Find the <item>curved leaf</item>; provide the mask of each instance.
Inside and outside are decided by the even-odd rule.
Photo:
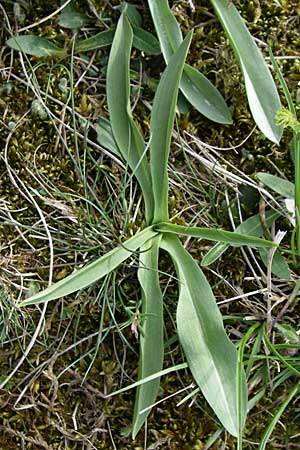
[[[123,244],[115,248],[93,262],[75,272],[58,282],[53,284],[46,289],[36,294],[22,302],[19,306],[23,306],[51,301],[70,294],[86,287],[110,273],[129,257],[134,252],[150,239],[158,234],[153,231],[152,227],[148,227],[123,243]]]
[[[244,221],[236,228],[235,233],[244,234],[250,236],[254,236],[258,237],[263,235],[264,233],[259,214],[258,214],[249,218]],[[220,242],[215,245],[212,248],[204,257],[202,260],[201,265],[205,267],[211,264],[215,261],[228,249],[229,245],[222,242]],[[280,214],[274,211],[266,211],[266,225],[271,226],[274,221],[278,218]]]
[[[142,288],[142,328],[140,336],[140,351],[138,380],[140,380],[149,376],[162,370],[164,350],[163,339],[163,300],[161,290],[159,284],[158,259],[159,247],[161,236],[156,236],[141,247],[140,262],[138,273],[138,277]],[[143,384],[138,387],[136,396],[132,432],[133,438],[135,438],[151,410],[142,413],[140,412],[152,405],[155,401],[159,390],[160,382],[160,377]]]
[[[38,57],[61,57],[66,55],[66,51],[64,49],[57,46],[50,41],[43,37],[38,36],[34,35],[21,35],[12,37],[5,43],[11,48],[22,52],[26,54],[32,55]]]
[[[177,238],[169,235],[163,237],[161,246],[171,255],[180,281],[179,287],[180,291],[177,312],[177,326],[180,341],[184,351],[191,371],[195,380],[202,391],[206,399],[225,428],[234,436],[238,436],[240,426],[244,426],[246,416],[247,400],[247,391],[244,371],[238,366],[238,354],[236,348],[226,335],[223,325],[222,317],[218,308],[212,291],[206,278],[198,265],[185,249]]]
[[[168,180],[167,167],[176,106],[179,84],[186,56],[192,37],[192,33],[189,33],[176,52],[172,57],[159,82],[154,99],[150,123],[150,142],[151,170],[154,199],[154,222],[168,221]]]
[[[277,244],[271,241],[266,240],[249,235],[249,236],[235,232],[226,231],[219,229],[196,227],[182,226],[169,223],[159,223],[154,226],[155,231],[165,233],[182,234],[180,235],[190,236],[198,238],[216,241],[221,241],[221,242],[236,246],[241,246],[245,245],[268,248],[277,246]]]
[[[75,50],[79,52],[83,52],[93,50],[100,48],[105,47],[112,44],[115,32],[115,30],[109,29],[110,30],[103,31],[91,37],[81,41],[78,41],[75,47]]]
[[[275,116],[281,105],[274,81],[262,55],[239,13],[235,7],[231,0],[210,0],[222,25],[228,37],[240,65],[244,77],[249,106],[255,121],[257,125],[267,138],[278,144],[282,134],[282,127],[277,125]]]
[[[148,162],[145,156],[145,148],[143,138],[133,119],[130,104],[130,82],[129,73],[130,55],[133,38],[133,34],[132,29],[126,15],[122,13],[118,22],[111,50],[107,70],[107,98],[111,125],[114,137],[122,155],[125,160],[134,173],[141,187],[144,197],[147,223],[151,222],[153,215],[153,197],[151,176]]]
[[[231,114],[221,94],[206,77],[194,68],[186,64],[180,85],[181,91],[192,105],[202,114],[215,122],[227,124],[232,123]],[[172,55],[178,48],[182,41],[182,33],[174,15],[169,7],[167,0],[148,0],[149,6],[164,58],[167,65]]]

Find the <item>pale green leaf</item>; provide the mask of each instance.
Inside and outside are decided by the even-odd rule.
[[[268,139],[278,144],[282,134],[282,127],[278,126],[276,122],[276,113],[281,108],[281,104],[274,81],[262,55],[239,13],[231,0],[210,0],[226,33],[240,65],[244,78],[249,106],[255,121],[260,129]]]
[[[115,248],[93,262],[82,268],[56,283],[53,284],[46,289],[23,301],[20,306],[42,303],[60,298],[75,292],[88,286],[95,282],[114,270],[134,252],[143,245],[150,239],[157,235],[157,233],[153,231],[152,227],[148,227],[123,243],[123,244]]]
[[[145,204],[147,223],[150,223],[153,217],[153,196],[151,176],[149,164],[145,155],[145,148],[143,138],[133,119],[130,104],[130,82],[129,73],[130,55],[133,38],[133,33],[129,22],[124,12],[119,19],[112,46],[110,53],[107,71],[107,98],[110,115],[110,121],[115,141],[123,157],[134,173],[141,187],[143,193]]]
[[[222,424],[232,435],[237,436],[239,432],[239,427],[244,425],[246,416],[247,398],[247,392],[244,372],[240,369],[240,378],[237,383],[238,355],[236,348],[226,335],[223,325],[222,317],[216,303],[214,296],[207,280],[200,268],[175,236],[168,235],[163,237],[161,246],[170,254],[174,262],[179,280],[179,301],[177,311],[177,325],[179,337],[191,371],[194,378],[208,402]],[[240,406],[238,407],[238,396],[240,396]]]
[[[12,37],[5,43],[10,47],[21,52],[38,57],[62,57],[66,55],[66,51],[64,49],[57,46],[50,41],[43,37],[38,36],[34,35],[21,35]]]
[[[169,223],[160,223],[155,225],[154,229],[159,232],[164,233],[170,233],[177,234],[199,238],[204,239],[216,241],[220,241],[232,245],[237,246],[241,246],[246,245],[260,247],[265,247],[269,248],[278,246],[274,242],[262,239],[249,235],[239,233],[235,232],[226,231],[219,229],[196,227],[182,226]]]
[[[260,172],[256,174],[256,175],[259,180],[260,181],[269,188],[286,198],[294,198],[295,192],[295,187],[293,183],[289,181],[274,175],[268,173]]]
[[[163,329],[163,300],[161,290],[159,284],[158,262],[159,244],[162,237],[158,235],[141,247],[140,261],[138,273],[138,277],[142,288],[142,329],[140,335],[140,353],[138,379],[142,379],[162,370],[164,352]],[[155,379],[138,387],[136,396],[132,432],[134,439],[150,412],[150,409],[142,413],[140,412],[152,405],[155,401],[159,390],[160,378]]]
[[[194,68],[185,64],[180,87],[181,91],[193,106],[202,114],[215,122],[224,123],[232,123],[231,114],[221,94],[204,75],[200,73]],[[182,41],[182,33],[174,15],[169,7],[167,0],[148,0],[149,6],[164,58],[167,65],[172,55],[178,48]]]
[[[154,222],[158,222],[168,220],[168,179],[167,168],[169,153],[177,100],[179,84],[185,60],[193,33],[189,33],[179,48],[170,59],[169,63],[162,76],[158,85],[154,99],[150,123],[150,143],[151,169],[153,188],[155,210],[154,211]]]

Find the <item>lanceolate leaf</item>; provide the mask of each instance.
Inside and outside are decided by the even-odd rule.
[[[152,54],[156,55],[161,53],[160,46],[158,40],[150,33],[137,26],[133,26],[133,40],[132,45],[136,48],[148,54]],[[78,42],[75,48],[77,52],[82,52],[89,51],[108,46],[112,44],[114,38],[115,32],[114,28],[109,30],[103,31],[87,39]]]
[[[197,110],[210,119],[219,123],[232,123],[231,114],[223,98],[219,92],[206,77],[190,66],[186,64],[180,85],[180,89],[188,100]],[[149,6],[162,51],[167,65],[172,55],[178,48],[182,41],[182,36],[180,28],[175,17],[169,7],[168,0],[148,0]]]
[[[133,26],[133,46],[141,51],[142,51],[148,54],[157,55],[161,53],[161,51],[159,43],[155,36],[152,35],[152,34],[145,30],[139,27]]]
[[[126,16],[123,12],[118,23],[109,58],[107,70],[107,98],[110,115],[110,121],[114,137],[119,149],[125,160],[134,173],[141,187],[144,197],[147,223],[150,223],[153,217],[153,197],[151,176],[148,162],[145,156],[145,148],[142,136],[133,119],[130,104],[130,82],[129,73],[130,55],[133,37],[133,31]]]
[[[268,173],[259,172],[256,175],[259,180],[268,187],[286,198],[294,198],[295,192],[295,185],[289,181]]]
[[[187,52],[193,35],[189,33],[176,52],[172,57],[159,82],[154,99],[150,124],[150,142],[151,170],[155,208],[154,213],[154,222],[168,221],[168,182],[167,167],[170,147],[171,137],[175,115],[179,84]]]
[[[282,131],[282,127],[277,125],[275,116],[281,105],[274,81],[262,55],[249,32],[245,24],[231,0],[210,0],[228,37],[240,65],[244,77],[249,105],[254,119],[261,131],[273,142],[278,143],[281,137]]]
[[[250,236],[254,236],[258,237],[263,235],[264,231],[262,226],[260,217],[257,213],[257,215],[251,217],[243,222],[236,228],[235,233],[244,234]],[[211,264],[215,261],[228,249],[229,245],[223,242],[219,242],[205,255],[201,263],[202,266],[207,266]],[[267,211],[265,219],[266,219],[266,225],[269,227],[279,216],[278,212],[272,211]]]
[[[81,52],[89,51],[100,48],[105,47],[112,44],[115,32],[116,31],[111,29],[109,30],[103,31],[95,35],[90,38],[80,41],[76,44],[75,49],[76,51]]]
[[[222,317],[216,304],[214,296],[208,282],[200,268],[175,236],[164,236],[161,246],[172,256],[178,276],[180,293],[177,311],[177,325],[179,338],[187,359],[191,371],[195,380],[202,391],[206,399],[225,428],[234,436],[238,436],[240,424],[244,425],[246,416],[247,400],[247,392],[244,372],[240,373],[241,376],[237,384],[238,364],[238,356],[236,348],[226,335],[223,325]],[[242,396],[238,408],[238,395]]]
[[[251,236],[249,236],[235,232],[231,232],[218,229],[195,227],[182,226],[169,223],[161,223],[156,225],[155,225],[154,229],[159,232],[177,234],[210,240],[219,241],[230,244],[230,245],[239,246],[248,245],[260,247],[265,247],[269,248],[278,246],[274,242],[266,240]]]
[[[138,272],[138,276],[142,289],[142,324],[140,336],[140,348],[139,371],[138,376],[139,380],[151,375],[162,370],[164,350],[163,339],[163,299],[159,284],[158,262],[159,244],[162,236],[157,236],[145,244],[141,249],[140,260],[140,266]],[[161,378],[157,378],[138,387],[136,396],[133,423],[132,434],[134,439],[144,423],[150,411],[150,410],[141,414],[140,412],[150,406],[155,402],[158,392]]]
[[[75,272],[58,282],[50,286],[46,289],[36,294],[22,302],[19,306],[42,303],[63,297],[86,287],[110,273],[129,257],[134,252],[143,245],[150,239],[157,235],[157,233],[153,231],[152,227],[148,227],[131,238],[90,264]]]
[[[231,114],[221,94],[207,78],[200,72],[192,66],[185,64],[184,71],[180,85],[180,89],[191,104],[206,117],[215,122],[225,124],[231,124],[232,122]]]
[[[43,37],[38,36],[34,35],[21,35],[12,37],[5,43],[10,47],[21,52],[38,57],[62,57],[66,55],[66,51],[64,49],[57,46],[50,41]]]

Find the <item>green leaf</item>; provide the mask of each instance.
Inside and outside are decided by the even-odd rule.
[[[295,188],[294,184],[289,181],[268,173],[259,172],[256,175],[259,180],[260,181],[265,185],[274,191],[286,198],[294,198],[295,192]]]
[[[65,28],[72,29],[76,30],[81,28],[88,24],[90,20],[89,17],[82,13],[77,10],[74,5],[74,2],[70,2],[66,7],[64,7],[58,18],[58,22],[60,26]]]
[[[109,120],[105,118],[100,118],[96,124],[95,126],[95,130],[97,134],[97,140],[100,145],[109,150],[113,153],[119,155],[120,155],[120,151],[116,143],[112,132],[111,125]]]
[[[158,85],[154,99],[150,123],[150,143],[151,169],[153,188],[155,210],[154,211],[154,222],[164,221],[168,220],[168,179],[167,168],[169,153],[177,100],[179,84],[185,60],[193,33],[189,33],[174,55],[171,58],[168,65],[163,74]]]
[[[62,57],[66,55],[66,51],[63,49],[57,46],[50,41],[45,38],[39,36],[31,35],[12,36],[6,43],[11,48],[22,52],[26,54],[32,55],[38,57]]]
[[[235,233],[244,234],[250,236],[254,236],[258,237],[264,235],[264,230],[261,224],[260,216],[258,214],[249,218],[243,222],[236,228]],[[215,245],[204,257],[201,263],[202,266],[207,266],[215,261],[228,249],[229,245],[221,242]],[[269,227],[279,216],[278,212],[272,211],[266,211],[266,225]]]
[[[158,40],[150,33],[136,26],[133,26],[133,40],[132,45],[139,50],[149,54],[157,55],[161,53],[160,46]],[[75,50],[79,52],[83,52],[105,47],[111,45],[113,41],[115,33],[115,30],[111,29],[109,30],[103,31],[90,38],[78,42],[75,47]]]
[[[150,223],[153,217],[154,206],[151,175],[148,161],[145,156],[145,148],[143,138],[138,128],[133,120],[130,104],[130,81],[129,74],[130,54],[132,45],[133,35],[132,29],[124,12],[120,17],[115,34],[109,58],[107,70],[107,98],[110,115],[110,121],[115,141],[123,157],[134,173],[141,187],[144,197],[147,223]]]
[[[271,272],[276,276],[281,279],[290,280],[291,274],[290,269],[288,264],[278,249],[277,249],[274,254],[272,262]],[[265,249],[260,248],[259,251],[260,256],[265,266],[267,267],[268,261],[268,251]]]
[[[201,263],[202,267],[206,267],[210,265],[220,258],[224,252],[228,249],[229,245],[221,242],[220,242],[216,244],[203,256]]]
[[[169,61],[174,52],[178,49],[181,44],[183,40],[182,34],[179,25],[168,4],[168,0],[148,0],[149,7],[154,24],[159,40],[162,52],[166,62],[168,64]]]
[[[248,236],[244,234],[217,229],[197,227],[182,226],[169,223],[159,223],[154,226],[155,231],[163,233],[168,233],[179,234],[204,239],[210,240],[219,241],[232,245],[237,246],[249,245],[259,247],[265,247],[269,248],[278,246],[274,242],[262,239],[252,236]]]
[[[239,13],[231,0],[210,0],[226,33],[239,63],[244,77],[249,106],[256,123],[265,136],[273,142],[278,143],[282,134],[282,127],[278,126],[275,118],[277,111],[281,108],[281,104],[274,81],[262,55]]]
[[[140,261],[138,276],[142,289],[142,330],[140,336],[140,352],[138,380],[142,379],[162,370],[164,352],[163,329],[163,300],[159,282],[158,261],[159,247],[161,236],[157,236],[150,240],[141,248]],[[150,409],[142,413],[140,412],[152,405],[156,400],[160,384],[160,378],[155,379],[138,387],[136,396],[133,423],[132,434],[134,439],[150,413]]]
[[[223,325],[222,317],[216,303],[214,296],[207,280],[200,268],[175,236],[168,235],[163,237],[161,246],[170,254],[173,260],[179,280],[179,299],[177,311],[177,325],[179,337],[191,371],[195,380],[202,391],[206,399],[223,425],[232,435],[237,436],[239,432],[239,427],[244,425],[246,416],[247,398],[247,392],[244,372],[238,365],[238,354],[236,348],[226,335]],[[240,371],[240,379],[237,380],[238,367]],[[238,396],[240,396],[240,405],[238,409]]]
[[[143,29],[136,26],[133,26],[133,46],[139,50],[151,55],[157,55],[161,53],[161,51],[159,43],[155,36],[148,32]]]
[[[207,118],[218,123],[227,124],[231,124],[232,122],[231,112],[228,108],[224,99],[220,93],[214,86],[204,75],[194,68],[186,64],[184,65],[184,71],[180,85],[181,90],[192,105]]]
[[[100,279],[115,269],[133,253],[150,239],[154,237],[157,233],[153,231],[152,227],[148,227],[109,252],[91,263],[75,272],[58,282],[53,284],[44,290],[23,301],[20,306],[42,303],[60,298],[75,292],[88,286]]]
[[[110,30],[103,31],[87,39],[80,41],[79,40],[75,46],[75,50],[79,52],[83,52],[105,47],[111,45],[113,41],[115,30],[109,29]]]
[[[228,124],[232,123],[231,114],[222,96],[219,92],[208,79],[194,68],[186,64],[184,67],[184,71],[180,85],[181,91],[193,106],[202,114],[215,122]],[[169,7],[167,0],[148,0],[149,6],[164,58],[167,65],[172,55],[178,48],[182,41],[182,33],[174,15]]]

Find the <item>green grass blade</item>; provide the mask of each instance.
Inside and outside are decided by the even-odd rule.
[[[159,247],[161,236],[157,236],[149,241],[141,248],[140,261],[140,266],[138,272],[138,276],[142,289],[142,331],[140,335],[140,354],[138,379],[142,379],[152,374],[162,370],[164,352],[163,329],[163,299],[159,283],[158,262]],[[147,412],[139,413],[153,404],[156,400],[160,384],[160,378],[155,379],[138,387],[136,396],[132,432],[133,438],[135,438],[150,412],[150,408]]]
[[[259,128],[267,138],[278,144],[282,134],[282,127],[278,126],[275,118],[277,111],[281,108],[281,104],[274,81],[262,55],[239,13],[231,0],[210,0],[227,35],[240,65],[244,77],[249,106],[255,121]]]
[[[127,391],[139,386],[140,386],[148,382],[156,379],[173,372],[185,369],[188,367],[187,363],[182,363],[162,370],[161,371],[148,376],[122,388],[107,395],[106,394],[106,398],[110,398],[111,397]]]
[[[227,243],[234,246],[241,246],[245,245],[259,247],[268,248],[278,246],[274,242],[252,236],[249,236],[235,232],[226,231],[218,229],[211,229],[207,228],[197,227],[182,226],[169,223],[160,223],[155,225],[154,229],[159,232],[164,233],[180,234],[181,235],[188,236]]]
[[[114,137],[119,149],[127,163],[134,173],[139,183],[143,193],[145,204],[147,223],[150,223],[153,217],[153,210],[154,206],[151,177],[149,164],[145,155],[145,148],[143,138],[133,119],[130,104],[130,77],[129,72],[131,47],[132,49],[133,34],[132,29],[126,15],[122,12],[118,23],[110,53],[107,71],[107,98],[110,115],[110,121]]]
[[[262,439],[259,446],[258,450],[265,450],[269,439],[275,427],[286,408],[294,397],[295,395],[299,393],[300,388],[299,384],[296,384],[291,391],[284,401],[280,406],[277,411],[272,420],[268,426],[265,431]]]
[[[238,353],[237,381],[238,394],[237,395],[237,404],[238,416],[240,421],[239,424],[238,445],[237,450],[242,450],[242,442],[243,438],[242,436],[243,424],[242,419],[243,421],[243,406],[246,400],[244,397],[244,389],[243,389],[245,373],[243,363],[244,357],[244,353],[247,342],[257,329],[261,325],[258,323],[254,323],[250,328],[243,337],[240,343]],[[248,408],[248,402],[247,405]]]
[[[236,348],[226,335],[223,325],[222,317],[216,303],[214,296],[207,280],[200,268],[175,236],[168,235],[163,237],[161,246],[170,254],[174,262],[180,283],[180,292],[177,313],[177,324],[179,337],[191,371],[195,380],[202,391],[206,399],[225,428],[234,436],[238,436],[240,424],[244,425],[246,416],[247,396],[245,377],[242,369],[239,384],[242,400],[241,411],[238,410],[238,387],[237,383],[238,355]]]
[[[215,122],[227,124],[232,123],[231,114],[221,94],[212,84],[207,78],[192,67],[186,64],[184,67],[184,71],[180,85],[181,91],[192,105],[202,114]],[[148,0],[148,2],[152,17],[166,63],[168,64],[172,55],[178,48],[182,41],[182,33],[174,15],[169,7],[167,0]]]
[[[151,166],[154,200],[154,222],[168,221],[168,179],[167,168],[169,153],[177,100],[179,84],[185,60],[192,36],[190,32],[172,57],[159,82],[154,99],[150,124],[150,144]]]
[[[148,227],[109,252],[93,262],[75,272],[58,282],[50,286],[46,289],[36,294],[22,302],[20,306],[42,303],[63,297],[86,287],[105,276],[116,268],[123,262],[134,252],[143,245],[150,239],[157,235],[157,233],[153,231],[152,227]]]

